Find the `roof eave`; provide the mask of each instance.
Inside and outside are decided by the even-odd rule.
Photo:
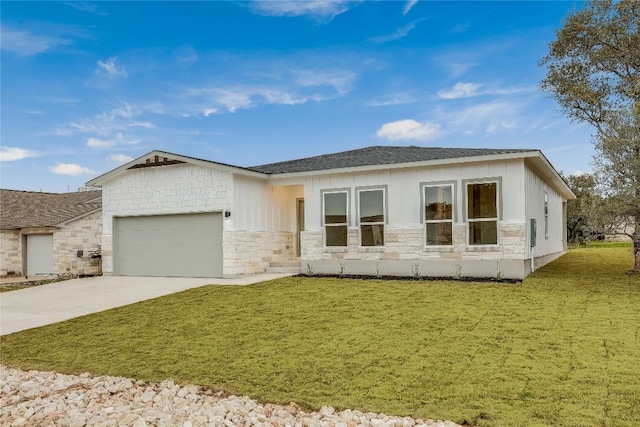
[[[92,210],[81,214],[69,219],[63,221],[55,225],[55,227],[61,227],[70,223],[76,221],[94,213],[99,212],[102,210],[102,206],[99,207]]]

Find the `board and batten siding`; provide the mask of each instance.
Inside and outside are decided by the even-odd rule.
[[[292,185],[276,186],[268,185],[266,179],[262,179],[236,175],[233,182],[234,206],[231,217],[233,230],[250,231],[279,231],[296,232],[296,199],[304,197],[303,185]]]
[[[527,166],[525,166],[524,174],[525,178],[525,204],[527,223],[527,235],[526,258],[531,259],[531,240],[530,219],[536,219],[537,227],[537,233],[536,246],[534,250],[534,255],[536,258],[557,253],[564,251],[565,227],[562,207],[564,200],[562,196],[552,187],[546,183],[543,179]],[[547,193],[548,207],[548,215],[549,227],[547,236],[545,236],[544,197]]]
[[[416,168],[409,168],[345,174],[326,175],[306,178],[305,182],[306,230],[322,230],[321,212],[322,208],[321,190],[350,188],[349,209],[349,227],[357,226],[355,187],[387,186],[388,214],[387,223],[389,227],[404,227],[421,225],[421,184],[454,181],[456,185],[456,223],[463,223],[465,204],[463,181],[501,178],[501,187],[502,223],[510,222],[523,224],[525,220],[525,210],[523,199],[525,188],[522,159],[506,161],[488,162]]]

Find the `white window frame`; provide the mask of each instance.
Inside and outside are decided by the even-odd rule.
[[[387,186],[377,186],[373,187],[364,187],[356,188],[357,221],[358,229],[358,244],[360,248],[381,248],[385,246],[386,242],[385,234],[386,232],[386,226],[388,215],[387,190]],[[383,209],[383,221],[361,223],[360,203],[360,194],[363,192],[372,192],[375,191],[382,191]],[[362,245],[362,225],[382,225],[383,231],[383,237],[382,235],[383,245],[378,245],[366,246]]]
[[[467,240],[466,245],[472,247],[496,247],[500,242],[499,226],[501,219],[501,179],[497,178],[488,178],[490,179],[472,180],[466,181],[464,185],[465,211],[465,216],[467,223]],[[470,185],[477,185],[480,184],[496,184],[496,217],[488,218],[469,218],[468,214],[469,210],[469,202],[468,190]],[[475,244],[470,241],[471,236],[470,231],[470,226],[472,222],[496,222],[496,243],[484,244]]]
[[[447,223],[451,223],[452,236],[456,209],[456,196],[454,183],[429,183],[421,185],[421,201],[422,199],[421,208],[421,216],[423,217],[424,233],[424,245],[426,248],[445,247],[449,248],[453,246],[453,235],[452,237],[452,241],[450,245],[430,245],[427,243],[428,239],[427,232],[427,224]],[[451,219],[439,220],[428,220],[425,213],[426,201],[426,196],[425,192],[426,188],[437,188],[440,187],[450,187],[452,196],[452,215]]]
[[[324,248],[346,248],[348,245],[348,235],[349,221],[350,191],[346,189],[338,189],[334,190],[325,190],[321,191],[322,197],[322,215],[323,237],[323,244]],[[346,194],[346,223],[340,223],[326,224],[325,219],[326,219],[325,210],[326,203],[325,202],[325,195],[330,194],[337,194],[342,193]],[[344,246],[327,246],[327,227],[337,227],[339,226],[346,227],[347,230],[346,243]]]
[[[546,191],[544,194],[544,225],[545,239],[549,239],[549,209],[548,194]]]

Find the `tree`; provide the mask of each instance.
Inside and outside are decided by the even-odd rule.
[[[583,175],[577,175],[563,176],[563,178],[576,196],[576,200],[569,200],[567,204],[567,238],[569,242],[580,243],[584,240],[591,237],[599,231],[596,218],[598,217],[599,205],[603,200],[597,193],[595,177],[593,175],[585,174]]]
[[[595,157],[597,184],[606,197],[606,208],[599,213],[601,222],[614,221],[609,226],[619,233],[628,235],[632,238],[634,249],[634,272],[640,272],[640,32],[640,0],[591,0],[583,9],[570,12],[564,22],[563,27],[556,31],[556,40],[550,44],[549,52],[539,63],[547,67],[547,74],[541,83],[541,88],[552,96],[559,104],[564,114],[574,121],[587,123],[595,127],[593,139],[597,153]],[[619,230],[615,223],[632,222],[633,230]]]

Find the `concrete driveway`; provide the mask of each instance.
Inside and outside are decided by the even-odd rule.
[[[292,274],[261,274],[237,279],[193,278],[139,277],[106,276],[76,279],[8,292],[0,293],[0,336],[65,320],[178,292],[188,289],[210,284],[225,285],[246,285],[288,276]]]

